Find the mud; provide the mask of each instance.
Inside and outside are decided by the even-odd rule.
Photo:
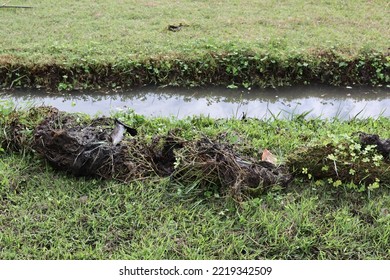
[[[380,140],[379,135],[373,134],[369,134],[362,132],[359,133],[360,142],[361,142],[363,146],[371,145],[375,145],[377,150],[386,160],[390,160],[390,139],[381,139]]]
[[[286,165],[288,165],[294,176],[309,177],[316,180],[320,179],[324,179],[332,183],[339,181],[347,184],[350,183],[357,185],[368,185],[378,181],[385,184],[390,184],[390,139],[380,139],[378,135],[358,132],[359,140],[353,143],[346,141],[337,144],[331,143],[324,145],[315,145],[307,147],[302,147],[289,156]],[[364,149],[369,145],[373,147],[372,152]],[[354,144],[354,143],[362,145],[359,151]],[[382,159],[377,157],[378,155],[382,155]],[[333,159],[332,155],[335,155]]]
[[[69,172],[77,176],[98,176],[104,178],[114,178],[124,181],[128,181],[138,179],[146,176],[153,172],[152,166],[143,158],[148,158],[146,148],[138,143],[136,139],[127,138],[117,145],[114,145],[111,140],[111,134],[115,124],[115,120],[111,118],[100,118],[93,120],[88,124],[79,124],[77,120],[74,116],[58,112],[46,118],[35,130],[33,148],[36,152],[47,160],[56,168],[63,171]]]
[[[48,115],[35,129],[32,147],[35,152],[45,159],[54,167],[59,170],[69,172],[77,176],[96,176],[107,179],[112,178],[126,182],[147,178],[153,176],[171,177],[173,183],[179,183],[185,186],[197,184],[196,191],[201,192],[216,187],[221,194],[229,194],[241,201],[243,197],[258,195],[274,185],[286,187],[292,178],[286,168],[278,167],[271,163],[239,155],[232,147],[218,139],[210,139],[206,137],[197,140],[189,141],[179,138],[173,130],[165,136],[156,136],[148,144],[140,137],[127,136],[117,145],[112,144],[110,136],[115,124],[115,120],[110,118],[101,118],[93,120],[89,123],[80,123],[76,117],[53,109]]]
[[[246,196],[258,196],[273,186],[278,185],[282,187],[287,187],[292,178],[291,174],[287,170],[284,166],[277,166],[269,162],[258,160],[238,154],[231,145],[219,140],[212,140],[206,137],[204,137],[199,140],[194,142],[189,142],[181,149],[175,150],[176,164],[173,176],[174,180],[178,181],[183,185],[191,185],[201,192],[214,187],[219,193],[232,195],[232,197],[241,199]]]
[[[126,182],[148,179],[154,176],[169,177],[171,183],[183,187],[188,194],[203,194],[211,190],[223,195],[229,195],[239,201],[249,197],[259,196],[274,186],[286,188],[295,176],[310,176],[315,179],[329,179],[358,184],[369,184],[379,180],[384,183],[390,183],[389,163],[390,139],[382,139],[377,135],[358,132],[362,149],[369,144],[376,149],[370,157],[374,159],[375,153],[384,156],[382,161],[366,160],[369,156],[357,158],[344,152],[344,158],[338,158],[337,163],[328,157],[343,147],[348,151],[349,143],[318,145],[301,148],[290,155],[285,165],[279,165],[257,158],[250,157],[251,153],[243,154],[234,146],[228,143],[223,136],[212,138],[203,136],[198,139],[188,140],[181,138],[179,131],[171,131],[166,135],[157,135],[148,141],[146,137],[126,124],[112,118],[103,117],[90,120],[83,119],[74,114],[69,114],[52,107],[37,107],[25,113],[12,112],[6,121],[2,120],[5,134],[2,141],[2,147],[11,150],[30,150],[46,160],[57,170],[68,172],[76,176],[98,177],[106,179],[114,179]],[[113,143],[112,134],[119,122],[133,135],[125,134],[119,142]],[[33,137],[28,132],[33,129]],[[301,171],[307,169],[306,174]]]

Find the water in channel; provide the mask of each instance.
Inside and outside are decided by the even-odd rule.
[[[289,118],[295,115],[307,113],[307,117],[332,118],[336,117],[340,119],[362,118],[383,116],[390,117],[390,87],[376,88],[367,88],[333,87],[316,85],[310,86],[293,87],[278,89],[262,89],[252,90],[230,89],[215,87],[188,89],[147,87],[121,92],[90,92],[50,93],[39,91],[10,91],[0,92],[0,100],[11,100],[18,107],[37,105],[52,105],[64,111],[86,113],[93,116],[106,115],[116,111],[131,110],[138,114],[153,117],[161,116],[183,118],[187,116],[202,115],[219,118],[241,117],[244,113],[247,117],[264,118],[276,117],[281,118]]]

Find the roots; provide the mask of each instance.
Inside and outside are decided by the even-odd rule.
[[[39,124],[35,126],[34,135],[28,146],[45,159],[56,169],[72,173],[77,176],[97,176],[103,178],[113,178],[126,182],[147,178],[153,176],[171,177],[173,183],[192,188],[193,193],[201,193],[211,189],[217,189],[220,194],[230,194],[239,200],[246,196],[255,196],[275,185],[286,186],[292,178],[284,167],[277,167],[271,163],[251,158],[243,158],[228,144],[205,137],[192,141],[186,141],[177,136],[172,132],[165,136],[155,136],[150,143],[146,143],[139,137],[132,138],[128,137],[116,145],[112,144],[110,136],[115,124],[112,118],[101,118],[81,123],[75,116],[45,107],[40,109],[45,118],[41,118]],[[27,143],[21,136],[27,127],[18,122],[16,115],[8,128],[7,145],[12,145],[14,151],[21,148]]]
[[[188,143],[181,149],[175,151],[176,160],[173,175],[174,180],[185,186],[191,186],[202,192],[214,187],[219,193],[232,195],[236,199],[241,199],[246,196],[257,196],[275,185],[286,187],[292,178],[284,167],[277,167],[271,163],[251,158],[242,158],[227,144],[217,142],[205,137],[197,141]]]
[[[56,169],[72,173],[77,176],[90,176],[108,179],[112,178],[125,182],[146,179],[152,176],[171,177],[170,183],[177,185],[187,193],[200,194],[211,191],[224,195],[229,195],[239,201],[247,197],[257,196],[267,191],[273,186],[287,187],[294,176],[305,176],[316,179],[329,179],[333,182],[338,181],[362,184],[377,182],[390,183],[390,168],[389,163],[390,139],[381,139],[376,135],[359,133],[359,143],[351,138],[341,138],[341,141],[301,148],[288,157],[287,164],[278,166],[270,162],[240,154],[222,137],[213,139],[204,136],[199,139],[189,141],[181,138],[173,131],[164,136],[155,136],[148,143],[142,136],[126,137],[118,143],[113,144],[111,135],[116,122],[111,118],[98,118],[91,121],[80,121],[77,116],[58,111],[55,107],[38,107],[23,113],[12,112],[6,119],[0,119],[3,126],[2,147],[12,150],[29,149],[43,157]]]

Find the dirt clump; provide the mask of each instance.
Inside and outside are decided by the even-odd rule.
[[[122,122],[109,118],[102,118],[94,119],[88,122],[81,122],[76,116],[67,114],[53,109],[35,129],[32,146],[33,150],[48,161],[56,169],[72,173],[77,176],[97,176],[103,178],[113,178],[126,182],[148,178],[152,176],[171,177],[173,183],[177,183],[192,189],[193,193],[203,192],[211,188],[216,188],[220,194],[230,194],[240,200],[246,196],[257,196],[274,185],[287,186],[292,177],[285,167],[239,155],[229,144],[203,136],[197,140],[185,140],[176,135],[174,130],[163,136],[154,136],[151,141],[144,141],[140,135],[136,137],[126,137],[118,143],[113,144],[112,137],[115,125]]]
[[[390,160],[390,139],[380,139],[378,135],[376,134],[368,134],[363,132],[359,132],[359,139],[363,146],[371,145],[375,145],[377,150],[386,160]]]
[[[380,139],[378,135],[359,132],[352,135],[359,135],[358,139],[354,139],[349,136],[342,138],[338,141],[325,144],[316,144],[298,149],[289,155],[286,164],[290,167],[290,172],[299,177],[307,177],[317,180],[324,179],[334,184],[337,181],[347,184],[362,185],[368,185],[377,182],[388,184],[390,183],[390,164],[389,160],[390,146],[390,139]]]
[[[243,157],[236,152],[230,144],[212,140],[206,137],[204,137],[199,140],[186,143],[182,149],[175,150],[175,169],[172,175],[174,180],[187,187],[195,188],[201,192],[214,187],[219,193],[225,194],[229,194],[233,197],[240,200],[246,196],[250,197],[259,195],[273,186],[277,185],[286,187],[293,177],[291,175],[284,166],[277,166],[269,162],[247,157]]]
[[[42,106],[38,107],[34,107],[26,111],[19,111],[15,110],[11,112],[6,118],[0,115],[0,124],[2,128],[1,137],[1,147],[6,150],[17,152],[19,151],[31,149],[33,142],[31,135],[31,133],[45,118],[50,116],[54,114],[58,114],[58,109],[53,107],[47,106]]]
[[[127,139],[114,146],[111,140],[111,134],[115,125],[115,120],[111,118],[100,118],[92,120],[89,124],[80,123],[72,116],[60,112],[50,116],[43,121],[34,131],[34,142],[33,147],[36,152],[50,162],[57,169],[69,172],[77,176],[98,176],[104,178],[115,178],[123,181],[127,181],[140,178],[153,171],[150,165],[139,159],[139,155],[143,150],[135,139]]]

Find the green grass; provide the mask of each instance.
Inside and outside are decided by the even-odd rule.
[[[55,88],[60,90],[90,87],[129,87],[146,84],[193,86],[207,84],[279,86],[318,81],[334,85],[358,83],[378,85],[389,82],[388,69],[389,23],[389,1],[341,1],[337,0],[321,1],[272,1],[235,0],[227,3],[219,1],[161,1],[13,1],[12,4],[32,5],[34,9],[0,9],[0,24],[5,27],[0,30],[0,81],[2,87],[40,87]],[[187,24],[180,32],[167,32],[167,25],[180,23]]]
[[[19,10],[2,9],[0,21],[2,25],[0,47],[1,53],[24,57],[33,61],[69,60],[82,58],[115,61],[119,59],[148,58],[152,56],[169,56],[184,53],[191,56],[196,56],[198,52],[221,48],[226,49],[226,45],[237,45],[257,51],[273,49],[289,52],[293,51],[338,48],[342,51],[355,53],[363,49],[373,49],[380,52],[387,51],[390,33],[388,27],[390,23],[388,15],[389,7],[388,1],[340,1],[336,0],[324,1],[304,1],[300,0],[286,1],[257,1],[247,0],[223,2],[219,1],[161,1],[60,1],[13,1],[13,4],[34,5],[34,9]],[[182,31],[174,33],[166,31],[168,24],[189,24]]]
[[[387,259],[389,255],[390,219],[389,212],[390,198],[388,189],[375,193],[369,200],[365,194],[346,193],[338,191],[316,189],[310,184],[297,185],[293,184],[289,190],[273,192],[243,203],[242,208],[237,209],[223,199],[211,199],[193,202],[183,201],[174,197],[164,185],[143,183],[121,184],[111,181],[103,182],[81,178],[73,178],[47,170],[37,169],[35,160],[14,155],[1,159],[1,180],[7,167],[9,171],[7,177],[14,184],[2,184],[0,213],[1,239],[0,259]],[[29,178],[21,178],[27,171]]]
[[[275,188],[266,193],[237,204],[228,196],[201,194],[193,196],[183,196],[168,178],[152,177],[142,182],[122,183],[112,180],[104,180],[75,177],[54,170],[44,161],[29,152],[15,153],[2,151],[0,161],[0,259],[367,259],[388,259],[390,252],[390,185],[382,184],[379,189],[366,193],[328,185],[318,186],[313,181],[297,177],[287,189]],[[290,120],[271,120],[264,121],[252,119],[245,121],[234,119],[216,120],[205,117],[193,117],[182,120],[171,118],[148,118],[130,113],[121,114],[121,118],[139,129],[139,137],[149,137],[156,134],[165,135],[169,129],[180,129],[182,137],[192,139],[202,134],[212,137],[225,131],[227,140],[243,153],[250,151],[254,157],[258,149],[268,148],[282,160],[299,147],[307,145],[324,137],[330,132],[335,135],[350,134],[359,130],[378,134],[385,139],[390,137],[388,130],[390,119],[386,118],[344,121],[334,120],[307,120],[299,116],[292,116]],[[4,109],[4,115],[10,114]]]

